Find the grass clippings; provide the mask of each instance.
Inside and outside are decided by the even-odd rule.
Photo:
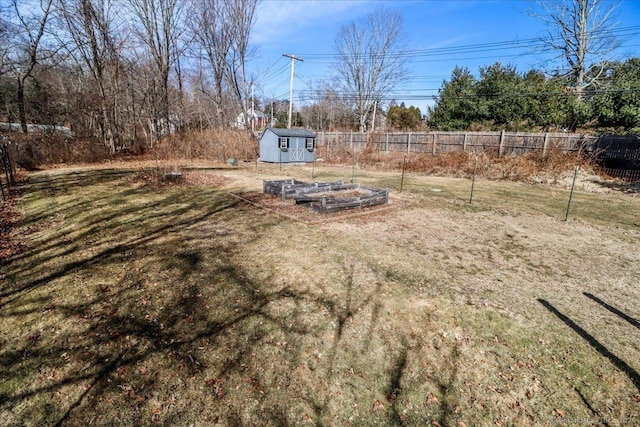
[[[359,216],[306,228],[228,196],[230,192],[256,192],[262,180],[278,175],[277,167],[204,172],[224,178],[218,185],[142,185],[133,169],[58,170],[35,173],[20,200],[17,230],[29,230],[27,251],[12,256],[2,268],[0,286],[0,417],[4,425],[217,425],[232,426],[553,425],[557,424],[634,425],[640,417],[640,347],[637,343],[640,293],[636,284],[640,273],[638,197],[617,193],[576,193],[570,222],[561,220],[566,201],[564,192],[556,188],[507,182],[479,182],[473,206],[464,202],[468,180],[411,175],[403,198],[414,203],[383,215]],[[397,174],[360,170],[358,181],[381,187],[399,182]],[[326,167],[315,171],[331,180],[350,172]],[[285,172],[300,179],[311,171],[301,168]]]

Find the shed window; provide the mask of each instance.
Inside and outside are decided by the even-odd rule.
[[[305,139],[306,145],[306,149],[309,151],[313,151],[315,148],[315,138],[307,138]]]
[[[288,149],[289,147],[289,138],[285,137],[280,137],[279,139],[279,143],[280,149]]]

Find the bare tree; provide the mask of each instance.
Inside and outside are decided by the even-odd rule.
[[[253,49],[250,40],[250,36],[254,21],[255,12],[259,2],[258,0],[230,0],[230,22],[232,38],[232,43],[231,48],[227,56],[228,78],[230,83],[231,93],[233,94],[244,117],[248,117],[249,108],[246,101],[249,99],[248,86],[248,81],[246,73],[246,64],[252,54]],[[249,126],[250,120],[245,120],[245,124]]]
[[[103,142],[111,153],[115,152],[115,127],[114,123],[113,98],[117,95],[111,86],[108,74],[110,68],[118,67],[118,46],[119,42],[116,35],[117,25],[116,17],[121,13],[119,2],[112,0],[60,0],[60,10],[63,21],[73,42],[72,55],[89,69],[91,75],[97,86],[100,106],[100,129]],[[113,75],[118,75],[114,71]]]
[[[353,22],[341,28],[336,40],[336,47],[338,59],[336,66],[341,86],[341,90],[347,99],[353,103],[358,114],[360,131],[365,131],[369,115],[376,101],[380,101],[389,91],[395,87],[405,78],[407,73],[405,64],[408,58],[402,54],[406,44],[402,18],[399,12],[381,8],[372,12],[363,20],[359,22]]]
[[[181,21],[185,3],[181,0],[130,0],[130,5],[139,25],[133,30],[147,48],[155,65],[154,79],[155,81],[153,86],[157,94],[159,109],[154,121],[155,134],[156,140],[161,135],[170,132],[171,128],[170,99],[169,76],[176,59],[176,54],[180,51],[175,47],[181,36]]]
[[[253,49],[250,41],[250,37],[259,0],[191,0],[191,15],[196,23],[194,34],[196,53],[211,72],[213,80],[213,94],[208,91],[205,78],[200,79],[201,89],[213,102],[215,106],[216,124],[225,126],[230,123],[228,115],[242,112],[246,118],[249,109],[247,105],[249,84],[246,72],[246,64],[252,54]],[[229,99],[234,103],[233,109],[228,107]]]
[[[225,85],[225,79],[228,73],[227,58],[233,44],[233,31],[231,24],[229,2],[221,3],[217,0],[192,0],[192,15],[196,23],[195,40],[197,49],[211,70],[213,78],[213,93],[209,94],[205,88],[204,79],[200,79],[200,87],[203,93],[207,94],[215,105],[215,113],[218,125],[223,125],[225,121],[225,109],[223,104]]]
[[[621,0],[540,0],[535,3],[536,7],[531,13],[545,22],[547,33],[546,37],[542,40],[546,50],[550,49],[559,53],[557,57],[566,62],[568,68],[564,70],[564,74],[569,77],[577,94],[582,95],[584,90],[596,82],[606,68],[608,57],[620,44],[613,31],[616,25],[614,13]]]
[[[14,33],[14,38],[6,56],[9,70],[16,80],[18,113],[22,131],[27,134],[27,124],[25,102],[25,84],[32,74],[37,64],[51,56],[51,50],[41,49],[43,39],[52,14],[52,0],[41,0],[30,5],[26,5],[18,0],[12,0],[11,7],[15,18]]]
[[[336,85],[335,82],[327,81],[323,81],[313,93],[314,104],[313,103],[302,108],[303,117],[306,125],[316,130],[323,131],[333,131],[337,128],[344,129],[349,129],[353,126],[355,117],[350,106],[346,104],[335,89]]]
[[[10,41],[9,33],[9,22],[2,17],[5,12],[1,6],[0,8],[0,77],[5,71],[5,63],[8,58]]]

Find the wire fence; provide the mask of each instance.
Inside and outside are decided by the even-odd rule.
[[[616,178],[624,181],[630,183],[636,183],[640,182],[640,170],[636,170],[616,169],[603,168],[602,173],[607,176],[612,178]]]

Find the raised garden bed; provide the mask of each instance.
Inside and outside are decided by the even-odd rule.
[[[368,207],[388,203],[389,190],[355,184],[346,184],[342,181],[325,183],[321,182],[309,183],[292,179],[291,180],[263,181],[263,193],[279,197],[285,200],[294,200],[296,204],[304,204],[315,211],[323,213],[330,213],[344,210]]]

